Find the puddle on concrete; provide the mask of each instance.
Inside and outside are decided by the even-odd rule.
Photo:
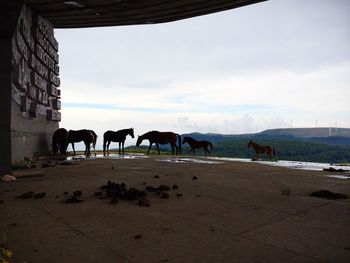
[[[350,166],[341,166],[333,165],[325,163],[305,162],[293,161],[288,161],[280,160],[275,162],[267,161],[253,161],[256,163],[260,163],[266,165],[282,167],[293,169],[309,170],[314,171],[323,171],[323,169],[327,169],[331,168],[338,169],[340,168],[344,170],[350,170]],[[227,161],[251,162],[253,162],[251,159],[233,158],[209,157],[208,158],[208,159]],[[341,174],[347,174],[350,176],[350,172],[345,172]]]
[[[92,155],[89,157],[84,156],[86,155],[81,155],[71,156],[67,157],[67,161],[77,161],[86,160],[103,159],[141,159],[148,158],[150,157],[142,154],[127,154],[123,155],[115,154],[110,154],[109,156],[105,156],[102,154],[95,155],[97,156]]]
[[[350,175],[325,175],[326,177],[340,179],[346,180],[350,180]]]
[[[211,161],[207,159],[197,158],[190,158],[172,157],[169,157],[165,158],[159,158],[154,160],[159,161],[175,163],[191,163],[208,164],[217,164],[224,163],[221,161]]]

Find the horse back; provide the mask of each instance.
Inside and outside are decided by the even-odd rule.
[[[93,133],[89,130],[85,129],[81,130],[69,130],[68,133],[68,142],[79,142],[83,141],[92,142],[94,141],[94,137]]]

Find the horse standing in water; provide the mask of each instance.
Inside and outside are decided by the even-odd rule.
[[[67,144],[68,146],[71,142],[74,154],[75,155],[76,154],[74,144],[75,142],[79,142],[83,141],[85,145],[85,150],[84,154],[87,156],[90,156],[90,145],[93,144],[93,147],[96,142],[96,140],[97,136],[93,135],[96,134],[90,130],[84,129],[82,130],[69,130],[68,133],[68,137]]]
[[[54,133],[52,137],[52,150],[54,154],[66,154],[68,134],[67,130],[63,128],[58,128]]]
[[[258,160],[260,155],[266,153],[269,158],[272,159],[274,157],[275,153],[275,149],[273,147],[269,146],[261,146],[254,142],[255,141],[250,140],[248,144],[248,148],[250,148],[252,146],[255,151],[256,155],[256,159]]]
[[[122,154],[124,154],[124,145],[127,135],[130,135],[133,139],[134,137],[134,129],[132,128],[128,129],[125,129],[119,130],[115,132],[110,130],[105,132],[103,138],[103,154],[106,155],[106,148],[107,150],[107,155],[109,155],[109,146],[111,142],[118,142],[119,144],[119,154],[121,154],[121,146],[122,148]]]
[[[188,154],[189,154],[189,156],[192,151],[195,156],[195,149],[198,149],[203,148],[205,152],[205,155],[207,155],[208,153],[209,157],[211,153],[210,152],[208,148],[212,149],[213,147],[212,143],[208,141],[205,140],[199,141],[196,140],[191,137],[184,137],[183,140],[182,144],[188,143],[191,149],[190,150]]]
[[[148,155],[149,153],[153,143],[155,143],[158,151],[159,156],[160,155],[159,144],[167,144],[169,143],[172,149],[172,153],[174,156],[174,148],[176,148],[176,154],[181,154],[181,136],[178,134],[172,132],[168,132],[150,131],[138,137],[137,141],[136,146],[139,147],[143,140],[147,139],[150,143],[147,153]],[[177,139],[178,137],[178,140],[179,146],[176,145]]]

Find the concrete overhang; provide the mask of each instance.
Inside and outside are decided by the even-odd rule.
[[[151,24],[169,22],[231,9],[260,2],[267,0],[77,0],[73,1],[55,0],[25,0],[26,5],[34,11],[51,22],[55,28],[75,28],[92,27]]]

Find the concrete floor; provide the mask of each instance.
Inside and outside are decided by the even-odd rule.
[[[283,262],[350,262],[350,199],[332,200],[310,197],[311,192],[323,189],[350,195],[350,181],[325,177],[326,172],[305,171],[269,166],[254,163],[226,162],[214,164],[158,161],[158,155],[150,158],[98,159],[81,161],[76,165],[50,167],[45,169],[45,175],[41,177],[21,178],[13,182],[0,182],[0,237],[6,235],[8,246],[13,252],[12,262]],[[151,202],[150,207],[139,206],[136,201],[119,200],[118,204],[111,204],[109,199],[100,199],[93,194],[109,180],[118,183],[124,182],[128,187],[145,188],[144,183],[157,187],[161,184],[178,185],[178,189],[169,191],[170,199],[162,199],[154,193],[148,193],[147,199]],[[84,202],[69,204],[63,202],[74,190],[81,190]],[[47,192],[43,199],[21,199],[16,197],[28,191]],[[195,175],[198,179],[192,180]]]

